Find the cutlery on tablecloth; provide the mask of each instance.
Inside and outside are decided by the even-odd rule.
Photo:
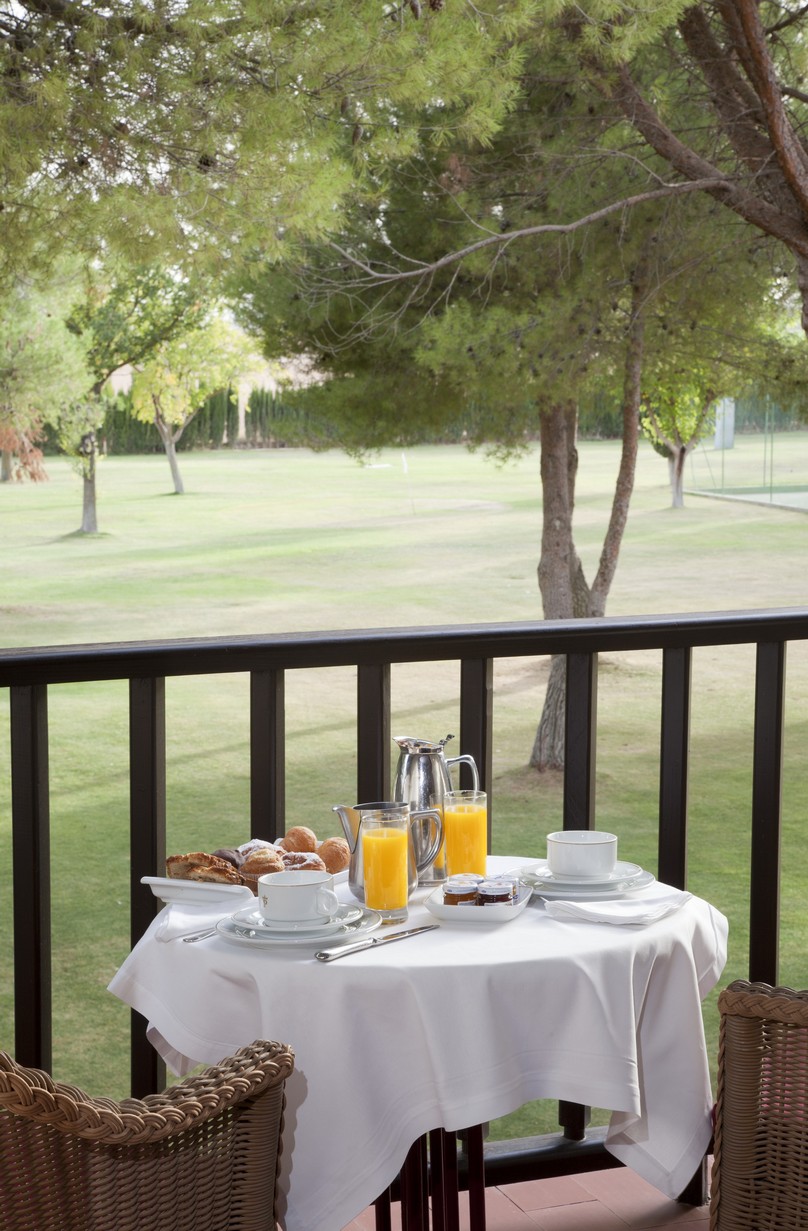
[[[203,931],[183,935],[181,938],[184,943],[193,943],[211,936],[215,934],[217,928],[208,928]]]
[[[400,940],[434,930],[440,926],[436,924],[429,924],[401,931],[391,935],[379,937],[374,936],[365,940],[342,946],[334,949],[317,951],[314,956],[318,960],[322,962],[329,962],[350,954]]]

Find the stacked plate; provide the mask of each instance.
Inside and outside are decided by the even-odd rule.
[[[655,882],[655,877],[636,864],[618,861],[612,873],[598,878],[578,879],[551,873],[546,860],[521,873],[521,880],[532,888],[535,894],[546,898],[567,899],[601,899],[622,896],[646,887]]]
[[[219,921],[216,929],[222,937],[235,943],[264,947],[315,944],[319,947],[330,942],[359,938],[381,925],[381,916],[376,912],[357,905],[345,905],[340,907],[335,916],[330,919],[293,923],[289,922],[277,923],[266,919],[256,907],[242,909]]]

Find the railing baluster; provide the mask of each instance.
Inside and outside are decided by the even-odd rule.
[[[14,911],[15,1053],[19,1063],[48,1070],[52,1068],[52,1025],[49,786],[47,693],[46,684],[10,688]]]
[[[778,978],[780,875],[780,839],[781,827],[784,694],[786,651],[785,642],[761,642],[757,647],[752,800],[752,832],[750,886],[750,931],[749,980],[777,984]]]
[[[564,829],[590,829],[594,827],[595,813],[595,773],[597,706],[597,655],[593,653],[568,653],[566,660],[565,730],[563,822]]]
[[[357,802],[381,801],[389,798],[391,777],[390,763],[391,747],[390,714],[390,663],[371,663],[358,665],[357,689]]]
[[[493,777],[493,660],[489,658],[479,659],[462,659],[460,667],[460,746],[462,753],[473,757],[479,772],[481,789],[488,791],[488,848],[491,849],[493,809],[491,796]],[[460,765],[461,785],[471,787],[472,783],[467,767]]]
[[[687,880],[687,834],[691,672],[692,651],[690,646],[664,649],[662,684],[658,859],[658,876],[665,883],[684,888]]]
[[[165,679],[160,677],[129,679],[130,732],[130,864],[131,868],[130,913],[131,939],[135,945],[161,906],[148,889],[140,884],[141,874],[163,875],[166,855],[166,762]],[[133,1096],[138,1097],[154,1092],[165,1084],[165,1065],[146,1039],[144,1018],[132,1011],[131,1087]]]
[[[283,669],[270,669],[265,671],[253,671],[250,675],[250,790],[251,836],[275,842],[285,831],[285,673]]]

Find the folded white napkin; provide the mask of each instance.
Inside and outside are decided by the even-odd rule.
[[[244,886],[244,896],[233,894],[212,896],[210,903],[171,903],[165,910],[162,918],[154,934],[158,941],[168,941],[214,926],[219,920],[256,901],[248,886]]]
[[[554,918],[582,920],[591,922],[642,925],[651,923],[680,909],[692,897],[690,893],[669,886],[659,885],[634,897],[621,898],[616,900],[548,900],[545,904],[546,913]]]

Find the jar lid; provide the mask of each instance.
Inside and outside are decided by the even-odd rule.
[[[486,878],[474,873],[459,873],[448,877],[445,883],[445,887],[462,888],[474,887],[483,882]]]

